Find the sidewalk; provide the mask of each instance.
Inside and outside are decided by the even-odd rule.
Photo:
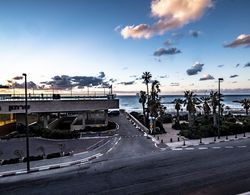
[[[250,138],[250,134],[249,132],[245,133],[245,137],[244,138],[244,134],[238,134],[236,138],[235,135],[232,135],[228,136],[228,139],[226,139],[226,136],[221,136],[219,140],[216,136],[216,140],[214,140],[214,137],[202,138],[201,140],[199,139],[190,140],[186,138],[180,136],[177,134],[181,131],[173,129],[172,128],[172,124],[170,123],[168,124],[164,124],[164,127],[167,133],[163,134],[156,135],[156,139],[160,141],[162,143],[164,143],[171,148],[186,147],[190,146],[203,145],[215,143],[230,141],[248,138]],[[179,137],[179,141],[178,139]]]

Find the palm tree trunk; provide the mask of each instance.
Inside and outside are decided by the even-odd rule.
[[[176,124],[179,124],[180,123],[179,114],[179,110],[177,108],[177,113]]]
[[[248,108],[246,108],[246,115],[248,115]]]
[[[193,126],[193,122],[192,115],[189,111],[188,114],[189,127],[192,127]]]

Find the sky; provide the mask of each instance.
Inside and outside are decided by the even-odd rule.
[[[223,91],[231,93],[250,93],[250,11],[250,0],[120,0],[7,0],[0,0],[0,66],[1,70],[0,85],[7,85],[13,88],[23,88],[23,82],[22,73],[27,73],[29,86],[36,89],[53,88],[78,91],[85,90],[87,85],[93,90],[103,86],[107,87],[111,85],[116,93],[135,93],[146,89],[141,79],[142,72],[149,71],[152,75],[152,80],[159,80],[163,94],[174,94],[183,93],[184,90],[205,91],[218,88],[218,77],[225,80],[220,84]]]

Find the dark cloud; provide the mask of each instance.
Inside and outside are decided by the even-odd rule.
[[[172,55],[177,54],[182,52],[176,48],[172,48],[164,49],[166,48],[161,48],[159,49],[156,51],[155,51],[153,55],[155,56],[159,56],[157,57],[164,55]]]
[[[173,45],[173,41],[169,39],[165,41],[164,44],[164,45],[168,47]]]
[[[136,75],[131,75],[128,77],[135,78],[138,76]]]
[[[200,78],[200,81],[210,80],[214,80],[214,77],[209,74],[208,74],[204,75],[204,76]]]
[[[250,67],[250,63],[248,63],[243,66],[245,67]]]
[[[134,81],[131,81],[127,82],[121,82],[117,84],[128,85],[132,85],[136,82]]]
[[[101,78],[105,78],[105,73],[103,72],[99,72],[99,76],[97,77]]]
[[[41,87],[32,81],[28,81],[30,82],[27,82],[27,88],[32,89],[40,89]],[[16,88],[17,88],[21,89],[25,87],[25,83],[24,82],[22,83],[13,82],[11,85],[11,87]]]
[[[189,76],[191,75],[195,75],[199,73],[197,72],[201,72],[203,68],[204,64],[199,63],[195,63],[191,68],[186,71]]]
[[[195,38],[197,38],[201,35],[201,31],[195,31],[191,30],[190,32],[189,30],[189,35]]]
[[[243,46],[243,45],[247,47],[250,46],[250,35],[242,34],[238,36],[235,40],[228,44],[225,44],[224,47],[229,47],[233,48],[241,46]]]
[[[113,78],[109,79],[109,82],[112,83],[116,82],[118,80],[114,79],[111,79]]]
[[[0,84],[0,90],[1,88],[4,89],[2,88],[6,89],[10,87],[9,86],[3,85]]]
[[[218,65],[217,67],[221,68],[222,67],[225,65]]]
[[[234,84],[238,82],[236,81],[231,82]]]
[[[21,76],[16,76],[12,79],[15,80],[22,80],[24,78]]]
[[[52,87],[60,89],[70,89],[73,87],[83,88],[86,87],[96,87],[109,86],[111,82],[112,83],[116,81],[115,79],[110,79],[107,81],[106,81],[104,72],[99,72],[99,75],[97,76],[72,76],[64,75],[58,76],[58,75],[51,78],[53,80],[49,81],[41,82],[41,84],[44,84],[49,86]]]
[[[228,78],[234,78],[240,76],[238,75],[234,74],[236,75],[232,75]]]
[[[240,64],[236,64],[235,66],[236,68],[240,66]]]
[[[181,84],[177,83],[170,83],[170,86],[179,86]]]

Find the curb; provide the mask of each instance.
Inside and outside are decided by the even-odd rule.
[[[80,165],[88,163],[93,160],[98,158],[104,154],[99,153],[94,155],[87,157],[83,159],[78,160],[65,163],[54,164],[46,166],[43,166],[32,168],[31,169],[28,173],[27,170],[21,169],[23,170],[10,171],[4,172],[0,172],[0,178],[11,176],[21,175],[24,174],[38,172],[43,171],[56,169],[63,168],[75,165]]]
[[[216,140],[214,143],[214,141],[207,143],[203,143],[202,141],[202,143],[187,145],[183,146],[182,144],[182,146],[172,147],[172,148],[166,144],[171,150],[177,148],[177,149],[182,148],[192,147],[197,146],[208,145],[212,144],[221,143],[233,141],[242,140],[250,138],[250,137],[243,137],[239,138],[225,140],[221,140],[216,142]],[[178,142],[174,142],[172,143],[176,143]]]

